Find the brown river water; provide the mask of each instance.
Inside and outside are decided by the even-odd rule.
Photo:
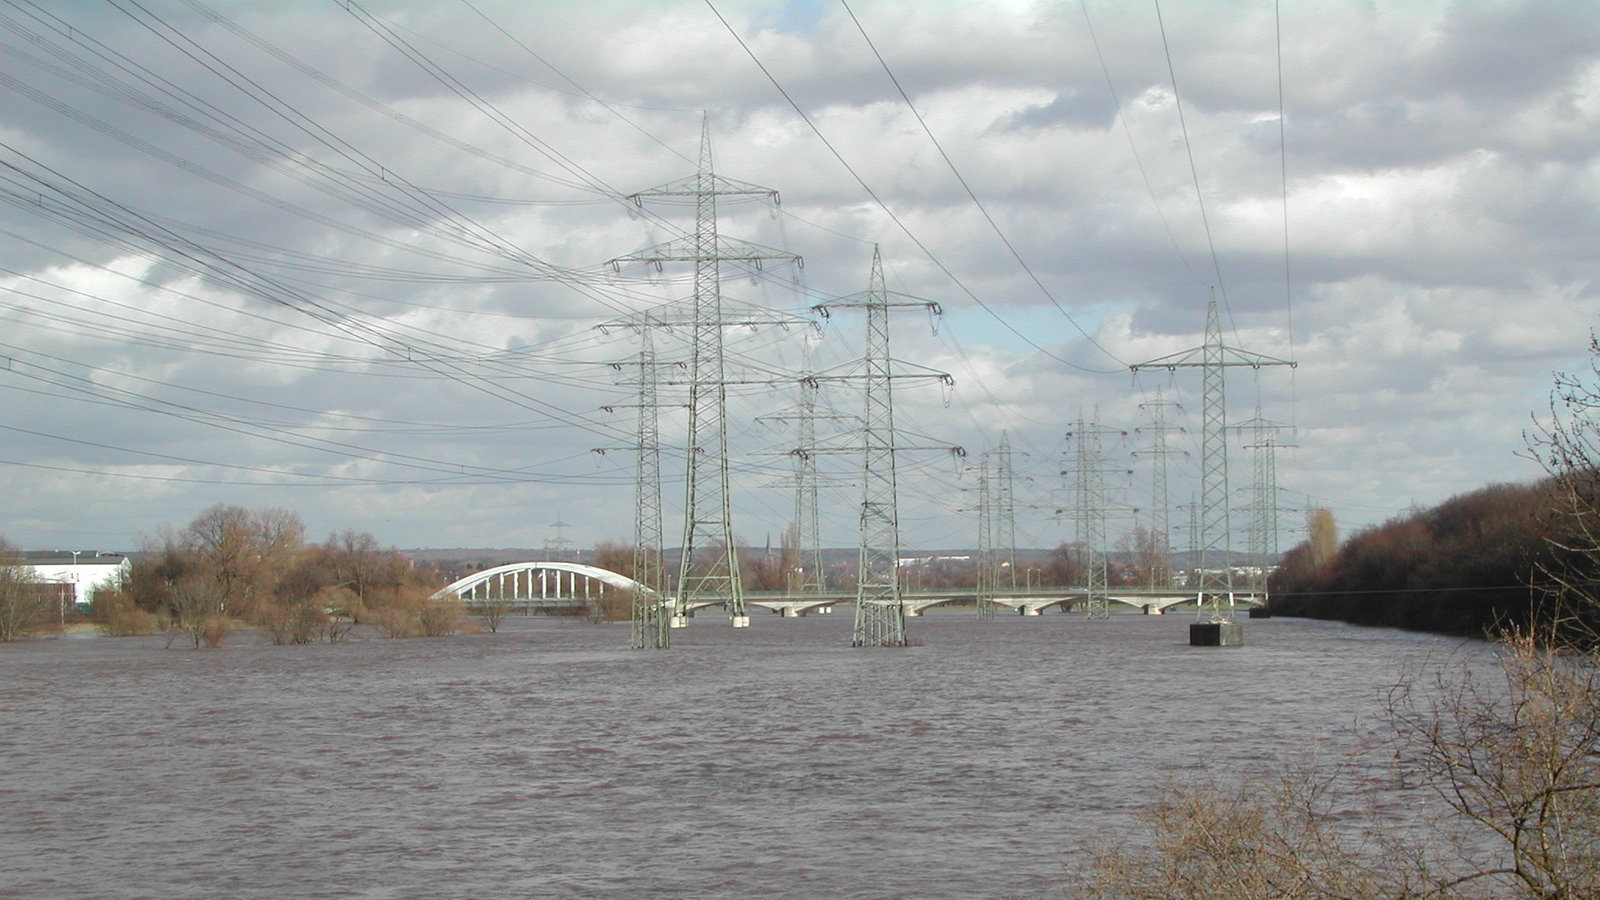
[[[538,617],[510,619],[496,634],[276,648],[247,631],[219,649],[192,651],[158,638],[61,637],[0,646],[0,897],[633,897],[1057,897],[1072,848],[1090,839],[1138,838],[1131,816],[1171,778],[1202,770],[1255,772],[1372,726],[1401,667],[1483,649],[1451,639],[1293,619],[1249,620],[1243,648],[1188,647],[1189,616],[1001,617],[989,623],[952,611],[909,620],[910,649],[852,649],[849,608],[829,616],[756,618],[748,630],[703,613],[664,652],[629,649],[629,628]]]

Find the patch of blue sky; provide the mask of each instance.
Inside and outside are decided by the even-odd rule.
[[[757,16],[753,24],[756,31],[771,29],[784,34],[807,35],[814,33],[824,17],[824,10],[835,5],[825,0],[785,0]]]
[[[1033,306],[1025,308],[994,307],[997,317],[974,304],[963,304],[958,308],[945,307],[943,328],[948,328],[961,345],[969,349],[984,347],[1011,354],[1026,355],[1041,347],[1054,352],[1065,346],[1076,349],[1086,343],[1084,332],[1096,336],[1106,319],[1127,311],[1127,305],[1107,302],[1069,308],[1071,320],[1054,306]],[[1105,359],[1106,365],[1114,365],[1113,360]]]

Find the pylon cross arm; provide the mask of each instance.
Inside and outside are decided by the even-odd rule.
[[[1136,372],[1143,369],[1217,366],[1262,368],[1268,366],[1286,366],[1297,368],[1297,362],[1225,346],[1220,348],[1209,347],[1199,347],[1129,366],[1130,370]],[[1205,350],[1220,350],[1222,358],[1210,360],[1203,358]]]

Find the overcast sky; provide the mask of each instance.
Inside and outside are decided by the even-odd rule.
[[[940,304],[942,321],[908,309],[892,316],[894,357],[955,380],[896,382],[901,458],[902,545],[912,549],[976,546],[977,462],[1007,437],[1014,451],[1018,545],[1045,548],[1073,538],[1071,479],[1080,421],[1102,429],[1111,539],[1151,519],[1155,404],[1165,403],[1173,544],[1183,549],[1200,466],[1200,371],[1130,370],[1130,365],[1197,347],[1214,298],[1230,345],[1299,365],[1228,370],[1228,422],[1272,421],[1283,549],[1298,541],[1305,508],[1326,505],[1346,532],[1490,483],[1537,478],[1522,436],[1548,399],[1553,373],[1584,368],[1594,316],[1600,164],[1600,5],[1589,2],[1327,2],[1094,0],[1061,2],[722,1],[114,2],[16,4],[0,11],[0,498],[0,533],[23,548],[123,549],[218,502],[298,511],[314,539],[351,527],[398,547],[590,545],[632,539],[639,332],[614,325],[651,308],[670,318],[692,291],[686,269],[607,263],[694,231],[693,201],[626,198],[695,173],[706,120],[717,174],[779,192],[720,200],[718,230],[805,260],[723,268],[727,317],[745,323],[726,331],[735,530],[752,545],[775,543],[794,515],[789,479],[798,374],[846,366],[863,352],[864,317],[841,309],[819,330],[805,324],[815,303],[865,289],[877,244],[889,289]],[[666,537],[675,546],[683,518],[683,369],[661,365]],[[823,454],[823,543],[853,545],[860,497],[853,455]],[[1229,434],[1236,546],[1245,549],[1255,433]],[[845,383],[824,385],[823,443],[845,447],[862,399]],[[686,328],[651,332],[662,363],[687,360]]]

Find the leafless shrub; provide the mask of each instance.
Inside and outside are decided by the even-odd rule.
[[[470,602],[471,615],[476,619],[491,633],[497,632],[499,626],[511,608],[511,603],[508,599],[496,596],[480,599],[475,599]]]
[[[328,617],[324,608],[319,605],[314,597],[278,598],[261,605],[257,614],[257,622],[263,629],[272,643],[277,645],[310,643],[316,639]]]
[[[631,620],[632,614],[633,591],[612,589],[591,598],[587,614],[588,620],[593,623],[603,623]]]
[[[1148,834],[1082,849],[1071,858],[1082,860],[1069,874],[1068,897],[1209,900],[1265,900],[1271,898],[1421,897],[1414,891],[1425,870],[1420,853],[1395,835],[1349,827],[1344,818],[1350,789],[1361,784],[1352,765],[1342,763],[1331,776],[1314,768],[1284,773],[1263,783],[1223,783],[1207,777],[1192,783],[1169,782],[1161,799],[1139,817]]]
[[[225,594],[212,579],[200,576],[187,576],[171,585],[169,596],[173,615],[169,635],[169,644],[178,636],[186,637],[192,649],[220,646],[233,629],[233,623],[225,614],[223,607]]]
[[[1480,864],[1467,870],[1440,872],[1439,883],[1497,897],[1579,898],[1600,896],[1600,669],[1592,652],[1569,652],[1550,635],[1517,630],[1503,636],[1498,666],[1486,672],[1465,665],[1436,675],[1427,691],[1418,691],[1415,679],[1401,685],[1390,703],[1390,715],[1401,744],[1401,757],[1453,813],[1447,838]]]
[[[1296,771],[1269,780],[1223,784],[1210,780],[1170,786],[1163,800],[1142,816],[1148,835],[1080,853],[1088,862],[1074,873],[1066,895],[1087,898],[1289,898],[1385,897],[1585,898],[1600,896],[1600,668],[1593,654],[1561,649],[1550,636],[1512,630],[1499,640],[1499,657],[1486,665],[1481,659],[1405,676],[1393,691],[1387,709],[1389,740],[1359,748],[1331,777]],[[1408,807],[1431,814],[1395,817],[1382,811]]]
[[[460,602],[454,599],[438,599],[428,598],[419,603],[417,609],[417,618],[422,634],[431,637],[455,635],[462,627],[465,617],[465,612]]]
[[[101,631],[107,635],[115,637],[150,635],[163,630],[165,626],[159,616],[140,608],[128,594],[120,590],[103,589],[96,594],[93,605],[93,615]]]
[[[433,637],[453,635],[462,628],[466,613],[461,603],[453,598],[439,599],[414,592],[407,596],[398,597],[379,609],[369,610],[367,617],[385,638]]]

